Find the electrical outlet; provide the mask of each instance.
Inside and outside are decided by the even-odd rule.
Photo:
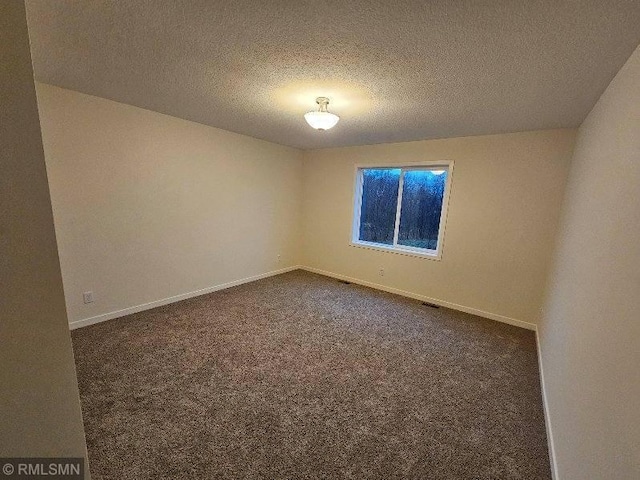
[[[281,261],[281,254],[278,254],[277,257],[278,262],[280,263]]]
[[[94,303],[94,295],[92,291],[88,291],[83,293],[83,300],[84,304]]]
[[[380,268],[379,270],[379,274],[380,276],[384,276],[385,272],[384,273],[384,268]]]

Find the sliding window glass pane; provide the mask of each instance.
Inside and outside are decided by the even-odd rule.
[[[439,227],[446,182],[448,172],[444,170],[406,170],[404,177],[400,222],[398,234],[398,245],[436,250],[439,231]]]
[[[400,175],[401,169],[363,169],[362,197],[360,221],[359,240],[389,245],[393,245],[394,232]]]

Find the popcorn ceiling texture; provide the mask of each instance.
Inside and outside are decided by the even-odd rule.
[[[636,0],[560,0],[374,1],[370,0],[310,1],[201,0],[53,1],[29,0],[27,4],[36,80],[294,147],[306,149],[578,126],[640,41],[640,2]],[[343,118],[336,128],[327,132],[313,131],[301,116],[315,107],[315,96],[330,96],[329,109]]]
[[[547,480],[551,478],[541,400],[534,332],[444,308],[433,309],[409,299],[301,271],[296,271],[73,331],[73,341],[93,480],[192,479],[332,479]]]

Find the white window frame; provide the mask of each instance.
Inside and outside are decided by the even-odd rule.
[[[445,232],[454,165],[454,161],[441,161],[437,162],[405,163],[396,165],[392,164],[369,164],[365,165],[359,164],[355,166],[355,180],[351,236],[350,237],[350,246],[425,258],[435,260],[442,260],[442,255]],[[398,240],[402,204],[402,197],[405,171],[414,170],[426,170],[446,170],[447,174],[439,227],[437,246],[435,250],[399,245]],[[362,200],[363,172],[367,169],[401,169],[400,176],[395,220],[393,245],[389,245],[359,240]]]

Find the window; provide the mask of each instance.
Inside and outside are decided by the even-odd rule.
[[[354,245],[438,258],[440,257],[452,166],[452,162],[443,164],[403,167],[378,167],[358,168],[356,178],[355,202],[352,241]]]

